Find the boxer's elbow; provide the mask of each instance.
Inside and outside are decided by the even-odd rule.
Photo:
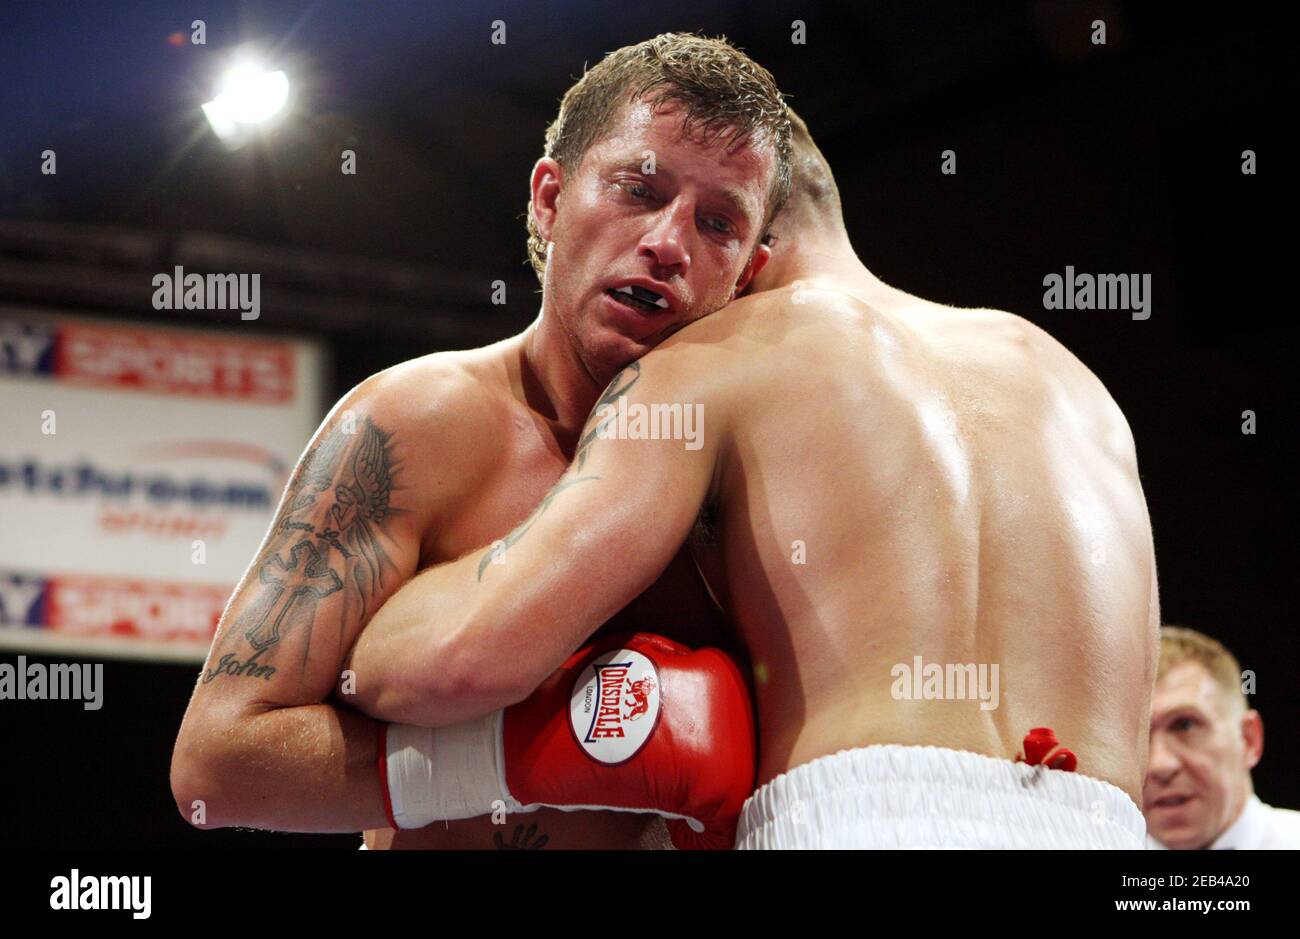
[[[178,811],[183,819],[195,828],[204,829],[224,827],[208,816],[209,806],[229,803],[227,799],[216,795],[222,784],[217,762],[210,746],[203,741],[182,739],[178,741],[172,756],[170,771],[170,783],[172,795]]]
[[[173,751],[170,769],[170,783],[173,799],[182,818],[193,827],[204,830],[237,826],[254,827],[253,814],[259,795],[240,783],[247,777],[249,754],[240,751],[238,724],[217,719],[209,721],[187,721]]]
[[[463,630],[459,637],[444,635],[435,640],[436,646],[426,658],[430,665],[414,676],[415,685],[408,693],[416,719],[407,722],[438,726],[475,719],[527,698],[537,682],[530,683],[526,651],[487,647],[473,636],[473,630]]]

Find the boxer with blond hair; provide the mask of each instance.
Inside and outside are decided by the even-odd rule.
[[[652,746],[595,775],[574,774],[563,794],[550,784],[563,776],[539,755],[511,762],[514,784],[538,806],[559,800],[619,813],[536,811],[523,831],[484,818],[438,826],[410,794],[394,803],[388,781],[403,776],[398,737],[347,705],[373,690],[371,674],[339,679],[344,657],[363,628],[419,570],[456,558],[483,542],[506,538],[561,475],[575,452],[587,414],[612,376],[680,327],[716,311],[742,291],[771,255],[761,240],[789,188],[789,120],[771,74],[725,41],[668,33],[614,52],[590,69],[566,94],[530,180],[528,255],[543,285],[539,318],[522,333],[482,349],[425,355],[385,370],[352,389],[327,416],[299,462],[263,544],[228,603],[179,733],[171,767],[171,788],[181,815],[200,828],[235,826],[318,832],[369,830],[370,846],[435,847],[634,847],[658,825],[648,811],[669,817],[677,844],[729,842],[741,801],[752,787],[753,757],[725,765],[703,749]],[[691,649],[724,641],[697,572],[683,554],[606,619],[608,631],[665,634],[633,640],[660,661],[662,703],[642,684],[660,739],[677,731],[700,736],[699,715],[714,714],[708,737],[716,746],[752,747],[748,695],[728,655]],[[561,707],[538,679],[504,716],[509,739],[531,746]],[[675,786],[670,805],[621,785],[641,760],[697,784]],[[442,674],[472,710],[480,686],[500,687],[510,674]],[[436,817],[467,819],[483,813],[465,804]]]
[[[848,241],[833,173],[805,127],[796,120],[793,195],[773,226],[773,259],[754,279],[752,294],[679,331],[615,377],[593,411],[565,476],[511,535],[420,574],[395,594],[361,634],[351,656],[363,711],[387,720],[438,726],[476,717],[528,695],[606,619],[654,580],[687,541],[752,663],[758,722],[758,789],[745,805],[738,847],[898,847],[1143,848],[1145,827],[1140,809],[1159,615],[1152,533],[1130,430],[1119,408],[1095,375],[1042,329],[1006,312],[945,307],[888,286],[866,269]],[[436,747],[404,751],[415,771],[397,783],[401,798],[432,805],[444,797]],[[490,724],[481,733],[473,786],[487,798],[504,793]],[[585,684],[576,681],[572,701],[581,713]]]

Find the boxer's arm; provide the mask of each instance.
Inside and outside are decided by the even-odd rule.
[[[345,653],[362,624],[417,566],[419,541],[408,514],[410,494],[402,492],[397,455],[411,443],[393,434],[400,417],[370,380],[345,396],[321,425],[296,468],[261,547],[225,609],[178,735],[171,767],[172,790],[181,814],[198,827],[240,826],[305,831],[353,831],[386,825],[376,759],[377,723],[361,714],[325,703],[333,691]]]
[[[634,363],[617,376],[591,414],[570,468],[522,524],[499,542],[453,562],[429,568],[401,587],[375,616],[354,647],[348,664],[357,676],[356,706],[383,720],[437,726],[471,720],[524,699],[600,626],[658,578],[688,535],[712,485],[719,444],[726,431],[725,401],[709,383],[654,355],[651,362]],[[609,436],[631,431],[641,407],[676,403],[691,409],[696,439],[617,439]]]

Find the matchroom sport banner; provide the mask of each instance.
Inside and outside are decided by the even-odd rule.
[[[326,411],[322,395],[324,352],[319,343],[65,317],[0,305],[0,648],[201,662],[226,601],[258,547],[295,461]]]

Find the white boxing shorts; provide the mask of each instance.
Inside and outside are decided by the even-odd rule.
[[[1088,776],[961,751],[928,746],[879,745],[838,752],[794,768],[759,788],[743,806],[736,843],[737,849],[920,849],[943,848],[1000,849],[1145,849],[1146,821],[1130,797],[1119,788]]]

